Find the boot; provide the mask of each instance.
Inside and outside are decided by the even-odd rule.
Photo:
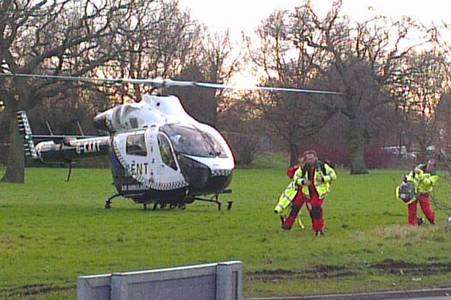
[[[419,227],[420,226],[424,224],[425,223],[423,217],[422,219],[421,217],[417,219],[417,223]]]
[[[316,237],[324,236],[324,231],[316,231],[315,234]]]

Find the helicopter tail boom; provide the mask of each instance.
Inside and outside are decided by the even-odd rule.
[[[109,136],[99,136],[101,137],[77,139],[71,136],[61,142],[49,141],[44,141],[37,144],[36,149],[38,157],[44,162],[71,162],[78,159],[89,157],[105,155],[109,155]]]
[[[24,138],[24,148],[26,156],[45,162],[70,162],[76,159],[80,158],[104,155],[108,155],[110,143],[110,136],[101,136],[97,137],[87,136],[53,135],[33,135],[29,121],[25,111],[19,111],[17,114],[19,132]]]

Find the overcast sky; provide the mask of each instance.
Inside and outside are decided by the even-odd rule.
[[[300,0],[189,0],[179,0],[183,7],[188,8],[197,19],[209,26],[212,31],[222,31],[229,29],[234,37],[239,37],[242,30],[248,33],[252,32],[259,24],[262,19],[263,19],[276,9],[291,9],[301,2]],[[344,12],[352,18],[358,20],[362,19],[369,15],[368,7],[373,7],[374,10],[388,16],[396,17],[403,15],[408,15],[416,18],[425,23],[445,21],[451,23],[451,1],[447,0],[356,0],[344,0],[343,3]],[[312,0],[313,5],[320,11],[326,11],[333,1],[329,0]]]
[[[212,32],[229,30],[235,42],[241,41],[241,32],[243,31],[247,34],[251,34],[260,23],[265,18],[276,9],[282,9],[291,10],[304,1],[300,0],[189,0],[179,0],[183,8],[189,9],[194,17],[209,27]],[[442,22],[451,23],[451,0],[343,0],[343,12],[354,20],[362,20],[374,14],[381,14],[396,18],[405,15],[410,16],[425,24],[429,24],[433,22],[438,25]],[[250,70],[242,70],[242,72],[234,75],[231,82],[242,85],[254,85],[258,80],[248,72]],[[318,13],[324,12],[328,11],[333,1],[331,0],[312,0],[313,5]],[[445,36],[451,40],[451,29]],[[370,6],[373,11],[368,11]]]

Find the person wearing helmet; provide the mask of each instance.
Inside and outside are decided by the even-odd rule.
[[[416,198],[408,203],[408,223],[413,226],[417,226],[422,224],[422,218],[418,219],[417,212],[417,204],[419,201],[423,213],[431,224],[435,224],[435,213],[431,206],[431,197],[433,189],[439,178],[435,171],[436,163],[435,159],[431,159],[425,164],[421,164],[419,165],[405,177],[405,182],[411,183],[415,186],[416,192]]]
[[[291,212],[283,221],[283,229],[290,229],[295,221],[298,213],[305,202],[310,214],[312,221],[312,226],[314,231],[317,236],[324,234],[325,224],[323,216],[323,210],[324,200],[330,189],[331,182],[336,179],[336,174],[333,168],[327,163],[318,160],[316,152],[312,150],[309,150],[304,152],[300,160],[300,167],[295,170],[293,177],[293,181],[290,186],[296,188],[296,193],[292,194]],[[278,208],[276,205],[276,213]],[[290,174],[290,169],[288,173]]]
[[[319,236],[324,234],[325,226],[325,222],[323,214],[323,209],[325,197],[329,193],[331,184],[337,177],[333,168],[327,163],[319,160],[315,151],[311,150],[304,152],[305,162],[302,168],[298,169],[295,174],[294,180],[299,187],[300,187],[303,194],[306,199],[312,221],[312,225],[315,235]]]

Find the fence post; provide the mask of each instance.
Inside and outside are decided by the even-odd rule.
[[[77,284],[77,300],[89,300],[93,299],[100,300],[110,300],[111,298],[110,294],[111,276],[110,274],[102,274],[104,275],[84,276],[79,276]]]
[[[233,261],[231,262],[225,262],[217,264],[216,283],[216,300],[239,300],[243,299],[243,271],[242,262]]]

